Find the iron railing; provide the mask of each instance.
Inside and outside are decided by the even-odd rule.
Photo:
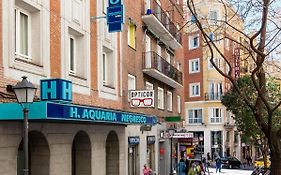
[[[150,51],[148,52],[144,52],[143,55],[143,69],[155,69],[174,80],[178,83],[182,85],[182,72],[180,71],[168,62],[154,51]]]
[[[223,93],[205,93],[205,100],[222,100]]]
[[[182,39],[181,34],[178,30],[174,23],[172,21],[167,14],[156,1],[157,0],[151,0],[150,9],[146,9],[146,15],[148,15],[153,14],[161,23],[171,34],[180,44],[182,43]]]

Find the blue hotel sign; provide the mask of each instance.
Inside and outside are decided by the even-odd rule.
[[[72,82],[67,80],[61,79],[45,79],[40,81],[40,86],[41,86],[40,90],[41,101],[60,101],[71,102],[72,100]]]
[[[124,6],[122,0],[109,0],[107,10],[107,21],[109,32],[118,32],[123,30],[124,18]]]

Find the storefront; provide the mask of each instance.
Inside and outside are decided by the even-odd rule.
[[[71,104],[69,100],[66,101],[60,100],[56,97],[66,97],[71,100],[71,86],[61,86],[64,82],[55,81],[52,86],[45,86],[41,87],[41,99],[47,98],[46,101],[35,102],[29,106],[29,111],[28,115],[29,121],[28,129],[29,143],[29,167],[31,174],[38,175],[46,175],[51,174],[55,175],[68,174],[90,175],[91,174],[127,174],[126,165],[127,144],[126,143],[126,125],[156,125],[156,118],[135,113],[130,113],[122,111],[106,109],[89,106],[84,106]],[[17,103],[2,103],[0,106],[0,139],[0,151],[2,159],[0,161],[0,174],[13,175],[18,175],[22,174],[23,164],[23,149],[22,128],[23,114],[21,106]],[[48,94],[42,98],[45,89]],[[137,156],[137,148],[132,153]],[[49,101],[51,97],[57,101]],[[59,89],[65,87],[67,89]],[[68,95],[61,95],[65,93]]]

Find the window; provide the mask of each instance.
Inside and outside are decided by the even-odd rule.
[[[224,42],[225,40],[225,47],[228,51],[229,50],[230,44],[229,43],[229,39],[227,38],[225,38]]]
[[[209,35],[210,41],[215,41],[215,34],[214,33],[210,33]]]
[[[30,39],[31,41],[30,22],[30,13],[24,10],[19,8],[15,8],[15,51],[16,57],[21,58],[27,59],[31,59],[31,44]]]
[[[102,10],[103,14],[106,14],[107,12],[107,8],[108,0],[102,0]]]
[[[164,92],[163,88],[158,87],[158,108],[160,109],[164,109]]]
[[[196,21],[195,17],[196,16],[192,15],[190,21],[193,23],[197,22]]]
[[[190,86],[190,97],[199,97],[200,95],[200,83],[191,83]]]
[[[192,50],[190,49],[195,49],[199,47],[199,35],[197,34],[198,35],[190,36],[189,37],[189,49]]]
[[[213,58],[215,65],[219,68],[223,68],[223,63],[221,59],[219,58]],[[214,67],[212,63],[211,62],[211,58],[208,58],[208,69],[214,69]]]
[[[221,123],[222,121],[222,109],[220,108],[211,108],[210,111],[210,116],[209,114],[210,118],[210,122],[213,123]]]
[[[178,113],[181,113],[181,96],[177,96],[177,105],[178,109],[177,107]]]
[[[173,105],[172,107],[173,101],[172,93],[173,92],[167,91],[167,109],[168,111],[172,111]]]
[[[128,91],[131,90],[135,90],[136,88],[136,77],[132,75],[128,74]]]
[[[209,100],[221,100],[222,98],[223,91],[222,82],[209,82]]]
[[[136,47],[136,41],[135,43],[136,39],[136,33],[135,35],[136,31],[136,25],[131,22],[129,22],[128,27],[128,45],[133,48],[135,49]]]
[[[154,88],[153,89],[153,84],[149,82],[145,82],[147,83],[145,85],[147,90],[153,90]]]
[[[75,45],[75,38],[71,36],[70,39],[70,44],[69,48],[70,46],[69,53],[70,51],[69,55],[70,59],[69,57],[70,66],[69,70],[71,74],[75,74],[76,66],[76,62],[75,64],[76,60],[76,56]]]
[[[202,119],[202,115],[203,117],[202,113],[202,109],[189,109],[188,112],[188,120],[189,124],[201,124],[203,122]]]
[[[189,73],[195,73],[200,72],[200,67],[199,62],[200,64],[199,58],[195,59],[189,60]]]
[[[107,49],[104,46],[104,52],[102,54],[102,74],[103,86],[113,89],[115,88],[115,76],[113,76],[115,71],[113,57],[113,52],[111,50]]]
[[[218,12],[214,10],[212,10],[211,9],[209,18],[211,23],[216,23],[218,19]]]

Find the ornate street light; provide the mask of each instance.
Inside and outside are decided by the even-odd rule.
[[[172,163],[173,157],[172,159],[172,154],[173,148],[172,150],[173,146],[172,148],[173,144],[173,136],[175,132],[175,129],[173,128],[169,128],[168,131],[170,139],[170,175],[173,175],[173,168]]]
[[[24,155],[24,167],[23,171],[24,175],[28,175],[29,173],[28,160],[28,106],[33,102],[36,90],[35,86],[32,83],[27,81],[27,77],[23,75],[22,80],[22,81],[17,83],[13,88],[14,91],[17,98],[18,103],[22,106],[24,118],[24,129],[23,127],[24,132],[24,136],[23,140],[24,144],[23,143]]]

